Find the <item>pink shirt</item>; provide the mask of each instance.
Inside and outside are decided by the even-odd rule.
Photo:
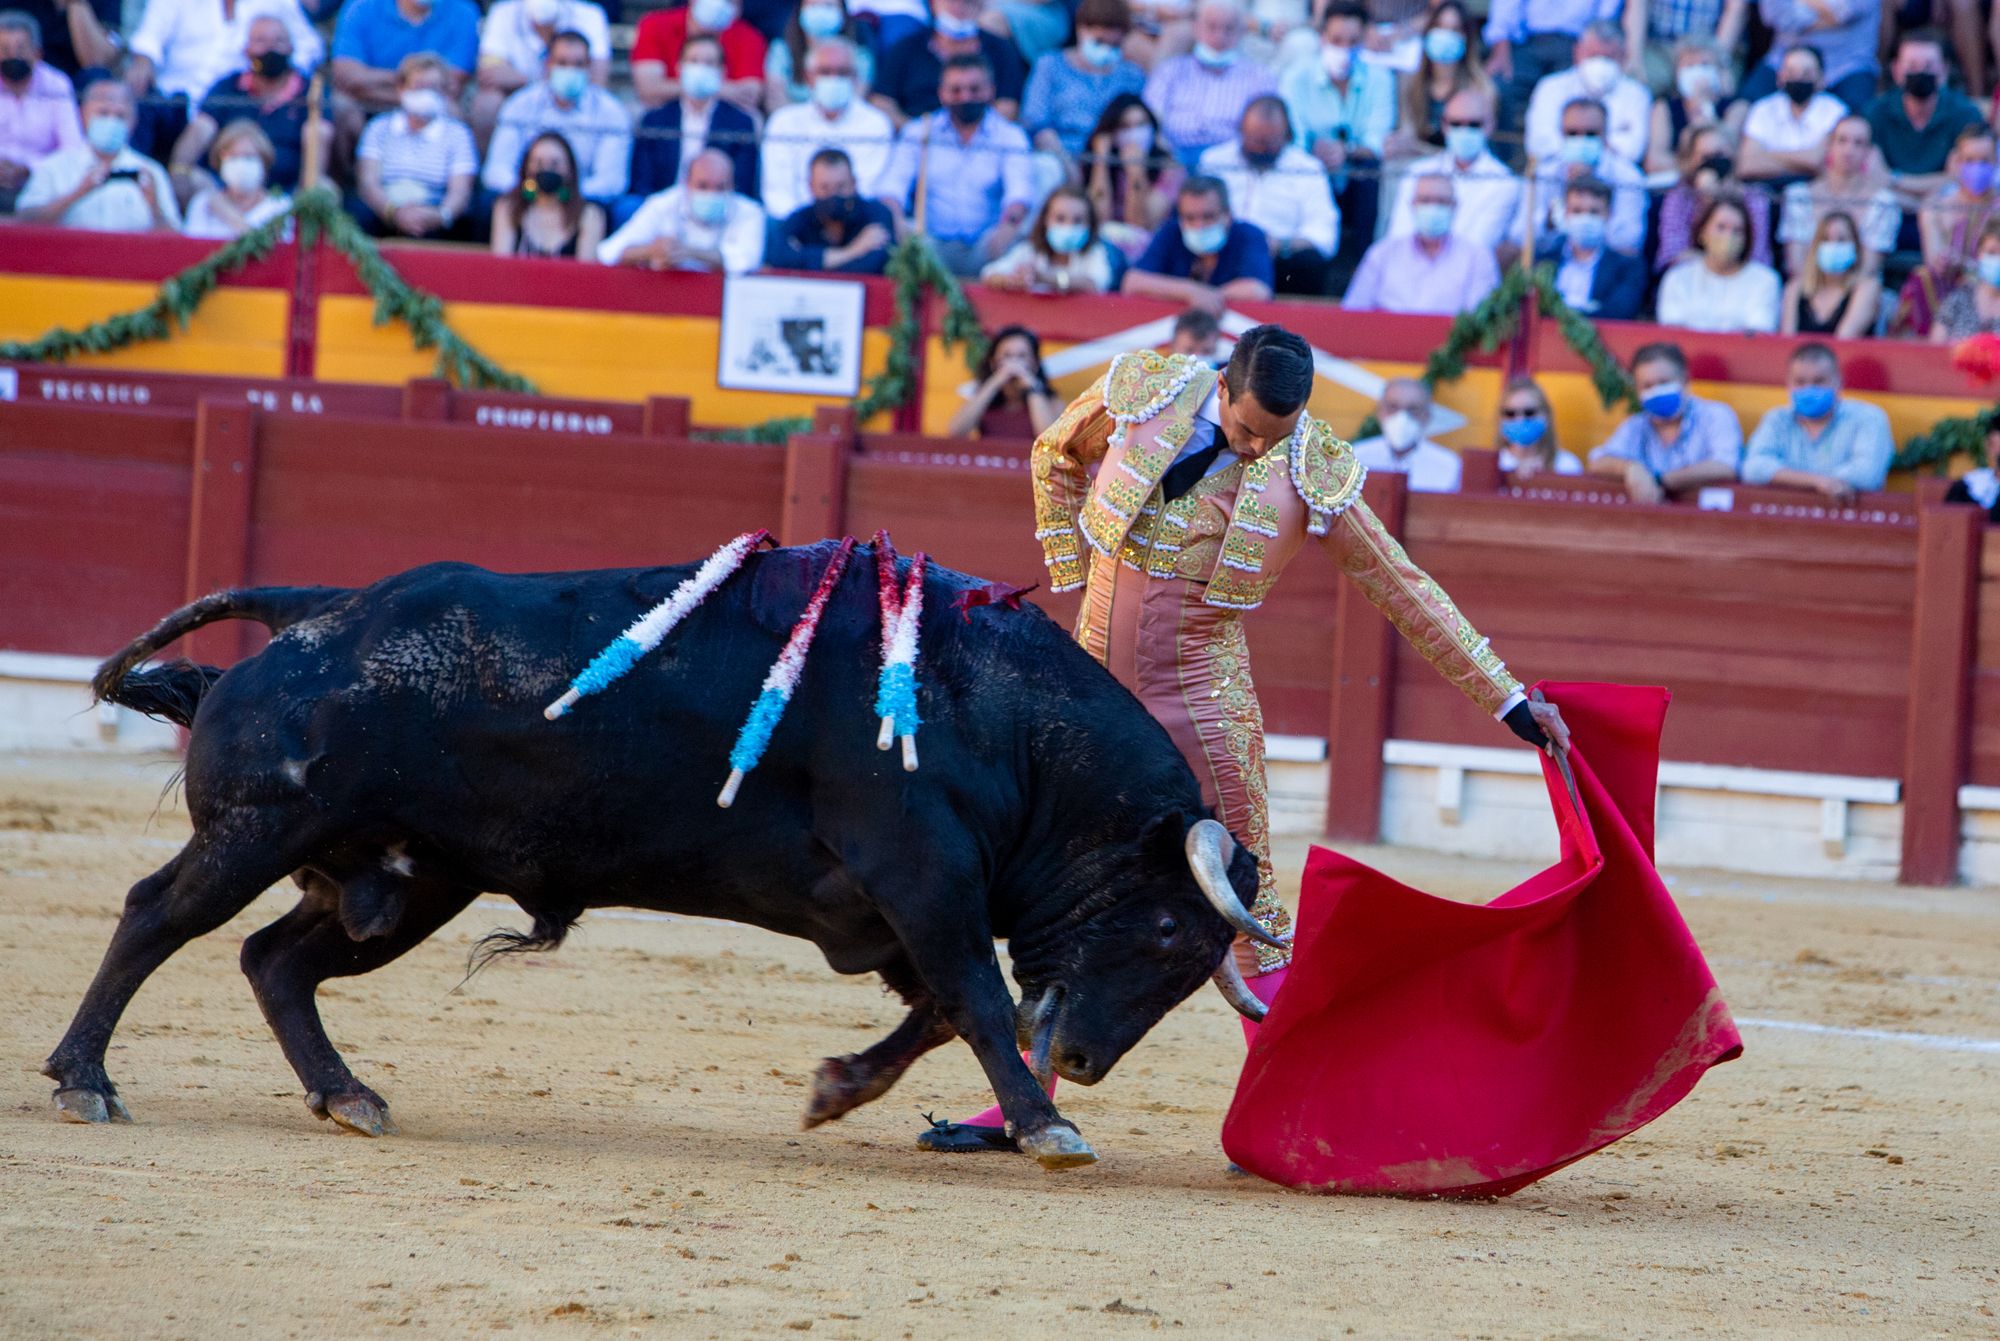
[[[59,150],[83,147],[84,142],[75,94],[70,79],[46,63],[37,62],[23,96],[0,82],[0,157],[32,167]]]

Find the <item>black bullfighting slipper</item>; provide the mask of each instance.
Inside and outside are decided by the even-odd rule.
[[[1003,1128],[973,1125],[940,1120],[929,1114],[924,1114],[931,1126],[919,1136],[917,1144],[923,1149],[937,1153],[1018,1153],[1019,1147]]]

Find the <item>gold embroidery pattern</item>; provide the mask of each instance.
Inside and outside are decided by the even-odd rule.
[[[1101,378],[1068,406],[1060,418],[1038,437],[1031,455],[1031,478],[1035,502],[1036,537],[1041,543],[1054,592],[1075,590],[1083,581],[1080,547],[1076,533],[1077,513],[1089,494],[1088,463],[1103,455],[1113,423],[1104,406],[1105,380]]]
[[[1405,550],[1365,505],[1348,508],[1342,520],[1350,543],[1342,549],[1342,568],[1402,634],[1437,671],[1490,714],[1522,686],[1434,579],[1410,561]]]
[[[1275,877],[1269,853],[1268,791],[1266,778],[1264,725],[1250,672],[1248,642],[1239,619],[1231,617],[1220,620],[1210,637],[1208,652],[1213,689],[1221,710],[1220,732],[1223,748],[1240,773],[1249,808],[1238,836],[1258,862],[1258,893],[1251,910],[1261,924],[1274,935],[1284,936],[1291,928],[1290,915],[1277,898]],[[1260,945],[1256,949],[1261,970],[1268,973],[1288,964],[1290,952]]]
[[[1330,519],[1346,511],[1361,494],[1367,472],[1347,442],[1336,437],[1324,423],[1308,416],[1302,418],[1287,447],[1292,484],[1312,514],[1311,533],[1324,536]]]
[[[1226,523],[1217,506],[1202,506],[1203,502],[1235,488],[1244,468],[1234,462],[1198,481],[1186,494],[1162,506],[1157,490],[1138,516],[1119,549],[1120,560],[1128,567],[1156,577],[1191,576],[1181,560],[1183,552],[1204,537],[1221,533]]]

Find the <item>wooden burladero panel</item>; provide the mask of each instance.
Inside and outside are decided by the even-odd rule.
[[[1972,694],[1972,727],[1970,744],[1969,781],[1986,786],[2000,786],[2000,527],[1989,526],[1985,531],[1980,565],[1977,636]]]

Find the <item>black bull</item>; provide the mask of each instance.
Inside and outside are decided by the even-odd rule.
[[[304,889],[299,905],[245,942],[241,964],[314,1112],[369,1135],[391,1130],[385,1102],[351,1074],[321,1026],[314,995],[324,979],[366,973],[403,955],[488,891],[510,896],[534,921],[531,932],[489,936],[485,949],[552,948],[587,908],[624,905],[736,921],[812,941],[841,974],[877,973],[909,1003],[909,1017],[879,1044],[820,1066],[805,1123],[811,1127],[882,1095],[917,1057],[957,1035],[974,1050],[1023,1149],[1053,1168],[1095,1158],[1016,1051],[1031,1044],[1065,1078],[1093,1084],[1170,1009],[1218,970],[1256,873],[1208,816],[1189,766],[1141,704],[1037,609],[953,609],[975,578],[931,568],[921,629],[922,770],[876,748],[873,705],[880,640],[875,564],[863,546],[829,603],[794,701],[733,808],[715,804],[735,733],[832,551],[823,545],[756,554],[629,675],[552,723],[540,711],[607,642],[693,570],[672,568],[513,576],[456,564],[423,567],[363,589],[266,589],[219,593],[178,611],[99,670],[98,695],[191,725],[185,788],[194,834],[178,855],[132,888],[102,965],[48,1065],[61,1115],[85,1122],[128,1116],[102,1064],[119,1015],[147,976],[186,942],[221,925],[288,875]],[[141,661],[191,629],[223,617],[261,620],[277,633],[269,647],[225,672],[183,663],[135,670]],[[1017,1013],[993,950],[1006,937],[1023,1000]],[[1219,839],[1204,881],[1190,870],[1204,830]]]

